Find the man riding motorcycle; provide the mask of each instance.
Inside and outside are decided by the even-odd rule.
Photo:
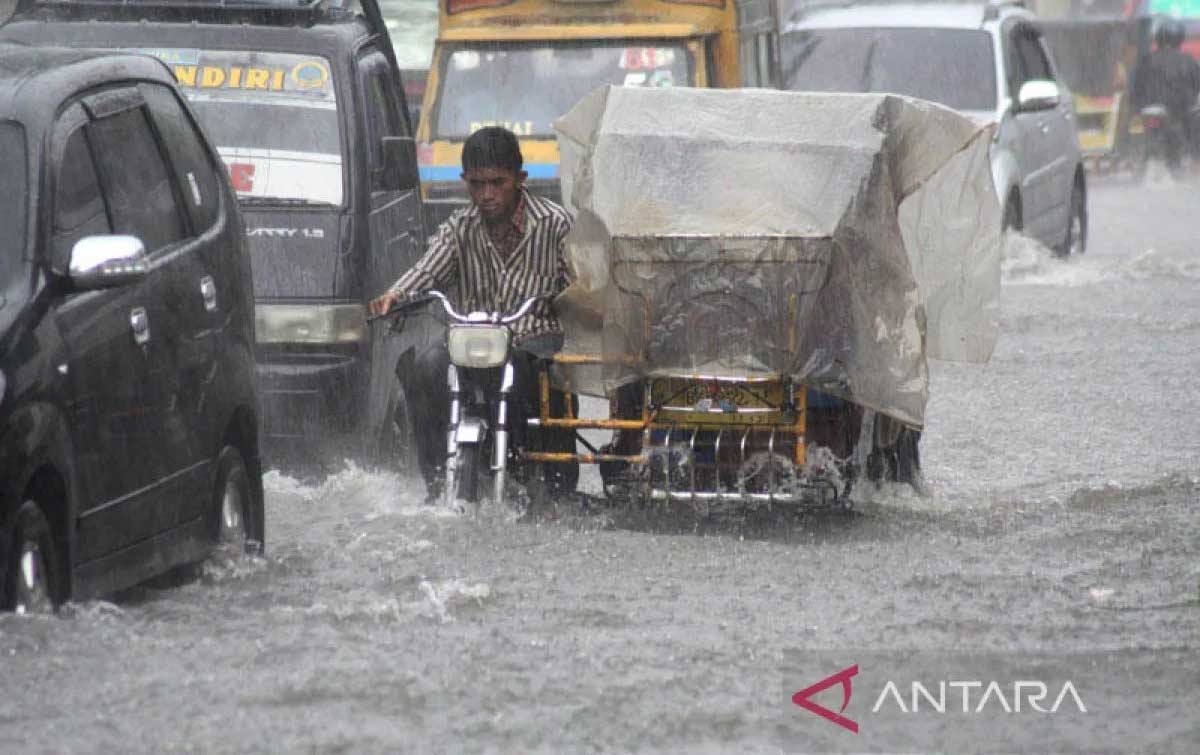
[[[386,292],[370,303],[371,314],[383,314],[408,300],[433,289],[457,292],[458,304],[466,311],[511,311],[531,296],[559,293],[568,283],[562,244],[573,223],[569,213],[558,204],[530,193],[524,186],[523,158],[516,135],[502,127],[487,127],[474,132],[463,145],[461,177],[466,184],[472,204],[452,214],[431,239],[426,254]],[[437,500],[443,481],[449,398],[447,371],[451,359],[443,341],[416,356],[411,373],[402,376],[410,404],[419,465],[431,500]],[[563,346],[562,327],[547,301],[542,301],[514,325],[514,366],[516,373],[516,421],[511,423],[519,440],[524,430],[524,418],[537,412],[536,360],[549,358]],[[574,432],[544,430],[547,450],[574,451]],[[551,397],[557,411],[561,411],[567,397],[556,391]]]
[[[1168,118],[1163,130],[1165,159],[1172,174],[1178,175],[1185,149],[1195,160],[1197,147],[1192,120],[1192,111],[1200,94],[1200,63],[1180,50],[1186,32],[1178,21],[1168,20],[1161,24],[1155,33],[1157,49],[1141,64],[1136,72],[1132,89],[1133,104],[1138,111],[1156,106],[1165,108]]]

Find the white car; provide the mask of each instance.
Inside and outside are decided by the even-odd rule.
[[[1084,252],[1087,233],[1086,179],[1077,140],[1071,96],[1060,80],[1032,13],[1013,1],[973,5],[942,2],[917,4],[812,5],[800,8],[785,27],[780,46],[783,88],[800,91],[887,92],[933,101],[958,110],[978,120],[997,124],[991,155],[993,176],[1006,227],[1021,231],[1065,256]]]

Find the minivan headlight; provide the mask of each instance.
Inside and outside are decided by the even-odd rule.
[[[451,362],[457,366],[469,368],[487,368],[502,366],[508,358],[510,333],[506,326],[477,326],[452,326],[448,329],[447,344]]]
[[[336,344],[357,343],[366,340],[367,330],[366,311],[362,304],[257,304],[255,308],[256,316],[256,341],[261,344],[295,343],[304,344]]]

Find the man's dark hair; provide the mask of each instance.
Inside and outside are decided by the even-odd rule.
[[[516,173],[522,170],[523,159],[517,137],[509,130],[499,126],[483,127],[475,132],[464,143],[462,154],[462,168],[464,172],[484,168],[498,168],[510,170]]]

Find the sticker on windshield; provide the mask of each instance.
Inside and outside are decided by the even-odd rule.
[[[500,126],[510,131],[517,136],[533,136],[533,121],[501,121],[490,120],[486,121],[470,121],[470,134],[485,127],[489,127]]]
[[[674,80],[672,71],[668,69],[654,71],[651,75],[648,85],[651,87],[670,87],[674,86]]]
[[[291,54],[242,51],[177,49],[165,48],[138,48],[130,50],[155,56],[171,67],[177,81],[186,92],[213,91],[265,92],[300,95],[331,101],[335,99],[328,62],[323,59]]]
[[[455,70],[461,71],[472,70],[479,67],[481,62],[481,57],[478,52],[470,50],[455,51],[451,56],[451,64]]]
[[[619,63],[621,70],[647,70],[661,68],[673,65],[675,58],[675,50],[671,48],[631,47],[624,50]]]

